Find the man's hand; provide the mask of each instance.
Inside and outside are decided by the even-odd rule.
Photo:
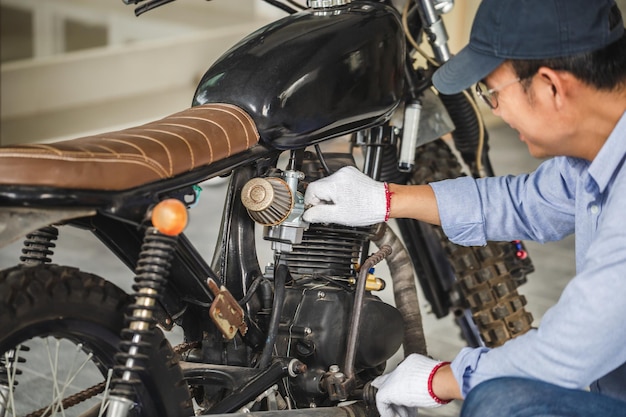
[[[378,389],[376,396],[376,404],[381,417],[415,417],[418,408],[433,408],[449,402],[436,397],[432,388],[432,383],[435,373],[443,366],[448,364],[419,354],[411,354],[391,373],[378,377],[371,384]]]
[[[303,220],[312,223],[332,223],[350,226],[367,226],[388,220],[389,214],[390,195],[386,183],[375,181],[354,167],[349,166],[342,168],[330,176],[311,183],[306,190],[304,201],[306,207],[310,207],[303,213]]]

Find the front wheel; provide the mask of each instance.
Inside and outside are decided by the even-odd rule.
[[[119,288],[99,277],[72,268],[53,265],[32,266],[19,266],[0,272],[0,415],[39,416],[98,416],[106,404],[106,398],[124,321],[124,313],[131,298]],[[141,382],[134,387],[135,403],[129,414],[134,417],[145,416],[181,417],[193,415],[188,390],[171,347],[158,328],[148,336],[149,349],[139,375]]]
[[[521,242],[489,242],[483,247],[466,247],[457,245],[449,241],[440,226],[424,225],[421,229],[432,259],[448,259],[444,269],[452,269],[455,279],[450,282],[436,282],[449,293],[456,320],[461,329],[462,336],[470,346],[485,345],[489,347],[500,346],[509,340],[530,330],[532,326],[532,314],[525,310],[526,298],[516,290],[526,279],[526,275],[533,271],[532,263],[526,256]],[[461,167],[452,151],[442,139],[419,147],[416,159],[417,170],[411,181],[415,184],[424,184],[463,175]]]

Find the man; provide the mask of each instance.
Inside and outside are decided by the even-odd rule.
[[[477,93],[507,124],[516,129],[534,157],[548,158],[533,174],[480,179],[462,178],[418,186],[383,184],[369,179],[353,168],[344,168],[333,175],[309,185],[304,202],[311,207],[303,214],[306,221],[359,225],[379,222],[391,217],[408,217],[441,225],[451,241],[464,245],[482,245],[488,240],[530,239],[542,242],[560,239],[576,232],[577,274],[569,283],[557,304],[545,314],[539,327],[497,348],[464,348],[450,365],[415,354],[405,359],[394,371],[376,379],[378,409],[383,417],[414,415],[418,407],[435,407],[450,400],[465,398],[462,416],[531,416],[626,415],[626,168],[626,41],[622,18],[613,0],[482,0],[473,25],[469,45],[436,72],[433,85],[443,94],[455,94],[477,83]]]

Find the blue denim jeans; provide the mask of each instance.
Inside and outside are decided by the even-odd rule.
[[[465,400],[461,413],[461,417],[546,417],[554,416],[563,417],[587,417],[591,416],[608,417],[626,417],[626,403],[607,396],[591,392],[563,388],[544,382],[520,378],[511,378],[507,377],[490,380],[480,384],[470,391]]]

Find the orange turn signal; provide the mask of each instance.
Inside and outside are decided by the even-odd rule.
[[[152,209],[151,219],[153,226],[162,234],[170,236],[175,236],[180,234],[186,227],[188,220],[188,214],[186,206],[180,201],[176,199],[168,199],[160,202]]]

